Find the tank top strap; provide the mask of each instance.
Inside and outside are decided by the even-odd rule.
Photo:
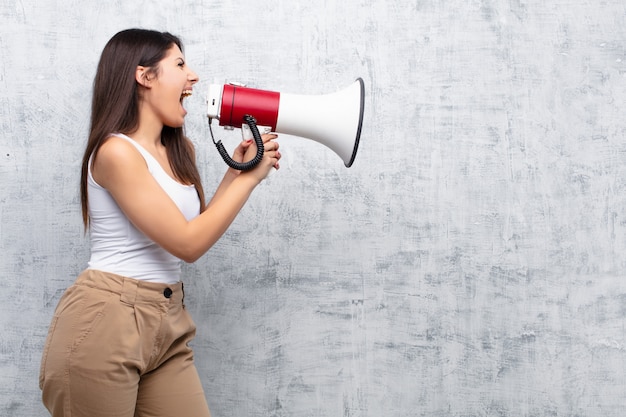
[[[155,158],[142,146],[133,139],[126,135],[121,133],[116,133],[111,135],[117,137],[121,138],[125,140],[134,146],[140,153],[146,162],[151,172],[154,172],[155,169],[162,171],[163,169]]]

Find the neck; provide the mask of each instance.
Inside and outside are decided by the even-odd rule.
[[[139,121],[137,129],[133,132],[131,134],[134,140],[146,147],[156,147],[161,145],[161,134],[163,129],[163,125],[154,115],[154,113],[148,111],[144,108],[140,108],[139,117]]]

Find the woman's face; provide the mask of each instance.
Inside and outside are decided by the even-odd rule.
[[[158,74],[152,83],[144,98],[156,116],[164,125],[176,128],[182,126],[187,112],[183,106],[183,100],[192,94],[193,85],[199,80],[197,74],[186,65],[185,59],[181,51],[178,46],[174,45],[168,51],[166,55],[159,63],[159,67]]]

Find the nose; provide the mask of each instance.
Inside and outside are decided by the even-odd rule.
[[[197,83],[199,80],[199,76],[192,70],[190,70],[188,74],[188,80],[193,84]]]

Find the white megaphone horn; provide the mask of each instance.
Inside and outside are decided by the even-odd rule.
[[[255,89],[232,83],[209,85],[208,108],[209,127],[213,119],[219,119],[219,125],[228,128],[249,126],[257,143],[257,158],[242,165],[231,160],[220,141],[216,145],[225,162],[233,168],[244,170],[250,169],[258,163],[263,156],[262,143],[257,127],[265,128],[265,132],[275,132],[307,138],[325,145],[337,154],[348,168],[353,164],[357,152],[362,128],[364,108],[364,81],[359,77],[352,85],[338,92],[322,95],[298,95]]]

